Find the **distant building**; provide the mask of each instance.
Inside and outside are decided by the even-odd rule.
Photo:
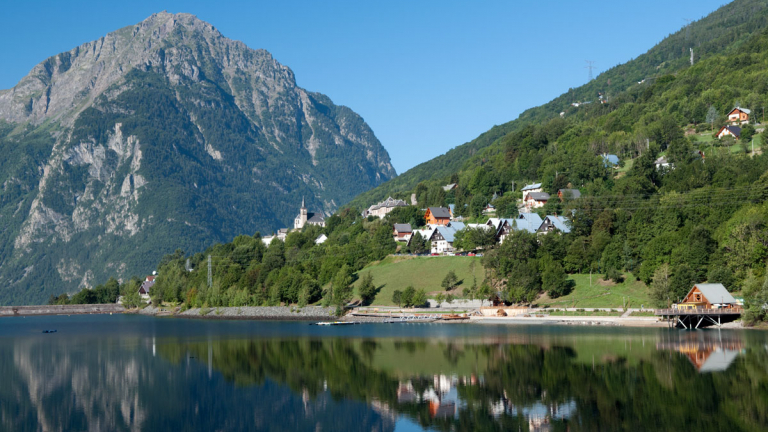
[[[531,192],[526,195],[524,202],[525,208],[529,210],[543,207],[547,203],[550,198],[550,194],[543,192]]]
[[[656,170],[669,169],[673,168],[674,166],[666,159],[667,158],[663,156],[658,158],[654,161],[654,163]]]
[[[728,122],[734,124],[745,124],[749,122],[749,117],[751,113],[751,110],[739,107],[735,107],[728,115]]]
[[[155,282],[155,275],[151,275],[153,276],[148,276],[145,280],[141,285],[138,291],[140,298],[144,301],[148,303],[150,302],[150,289],[154,286]]]
[[[718,283],[705,283],[694,285],[682,301],[674,306],[679,309],[717,309],[738,307],[738,303],[722,284]]]
[[[456,188],[457,188],[458,185],[454,183],[453,183],[443,186],[443,190],[446,192],[450,191]]]
[[[492,204],[488,203],[484,209],[482,211],[483,214],[487,215],[496,213],[496,208]]]
[[[327,234],[320,234],[315,240],[315,244],[323,244],[329,238],[325,235]]]
[[[617,155],[609,154],[605,154],[605,153],[601,155],[604,165],[607,168],[613,168],[619,166],[620,162],[620,160]]]
[[[412,228],[410,224],[406,223],[407,224],[394,224],[393,229],[393,235],[396,241],[408,242],[412,236],[413,232]]]
[[[546,233],[550,232],[557,231],[564,233],[570,233],[570,220],[566,217],[554,215],[547,215],[544,219],[537,231],[540,233]]]
[[[303,228],[307,224],[313,225],[317,225],[323,227],[325,226],[324,216],[319,213],[308,213],[306,206],[303,198],[302,203],[300,210],[300,212],[297,216],[294,221],[294,229],[299,230]]]
[[[385,200],[377,204],[371,206],[362,213],[362,217],[375,216],[383,219],[386,215],[397,207],[402,207],[407,206],[406,202],[402,200],[395,199],[390,196]]]
[[[427,224],[432,225],[449,225],[451,217],[450,209],[443,207],[430,207],[426,209],[425,219]]]
[[[535,183],[528,185],[524,186],[521,190],[523,194],[523,200],[524,202],[526,198],[529,193],[543,192],[543,188],[541,183]]]
[[[563,201],[567,199],[577,199],[581,198],[581,192],[577,189],[559,189],[557,194],[560,200]]]
[[[457,232],[465,229],[467,227],[462,223],[458,222],[454,222],[447,225],[439,225],[435,227],[427,241],[431,242],[431,252],[440,254],[454,251],[454,237]]]
[[[741,127],[735,126],[726,125],[726,126],[721,127],[717,134],[718,140],[726,136],[732,136],[736,139],[740,138],[741,131]]]

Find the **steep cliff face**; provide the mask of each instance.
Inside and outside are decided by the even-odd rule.
[[[192,251],[243,233],[268,232],[290,223],[303,196],[313,210],[329,213],[358,194],[396,176],[387,153],[363,119],[348,108],[334,105],[328,97],[297,87],[293,73],[264,50],[254,50],[222,36],[214,27],[188,14],[159,13],[134,26],[127,27],[42,62],[13,88],[0,92],[0,149],[5,155],[0,168],[0,304],[43,301],[52,292],[75,289],[110,275],[126,276],[147,272],[160,256],[177,247]]]

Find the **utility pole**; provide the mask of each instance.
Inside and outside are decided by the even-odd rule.
[[[211,288],[212,286],[212,265],[211,256],[209,253],[208,258],[208,263],[207,261],[208,269],[208,275],[207,279],[208,287]]]
[[[585,60],[585,61],[587,64],[588,65],[584,67],[589,70],[589,81],[592,81],[593,79],[593,70],[595,67],[594,65],[595,61],[589,60]]]

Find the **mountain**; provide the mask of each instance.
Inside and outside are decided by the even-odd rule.
[[[418,183],[427,180],[439,180],[449,183],[451,175],[456,173],[472,158],[481,158],[482,150],[529,125],[548,120],[558,116],[562,112],[571,115],[577,111],[570,105],[575,102],[597,101],[599,92],[609,99],[622,93],[644,79],[649,85],[657,77],[673,74],[689,66],[689,49],[693,48],[696,62],[704,60],[715,55],[726,55],[739,49],[750,37],[768,27],[768,2],[764,0],[737,0],[720,8],[712,13],[667,37],[647,52],[628,62],[611,68],[583,86],[569,90],[546,104],[526,110],[516,119],[501,125],[495,126],[472,141],[458,146],[401,174],[397,177],[357,197],[349,204],[362,209],[391,195],[406,198],[407,193],[415,188]]]
[[[241,42],[228,39],[212,26],[191,15],[162,13],[41,62],[12,89],[0,91],[0,280],[0,304],[42,302],[52,293],[73,290],[109,276],[125,277],[150,271],[161,256],[175,248],[200,251],[212,243],[228,241],[240,233],[271,232],[291,223],[304,197],[310,210],[330,215],[340,204],[396,175],[387,153],[365,121],[349,108],[335,105],[327,96],[298,88],[293,72],[264,50],[253,50]]]

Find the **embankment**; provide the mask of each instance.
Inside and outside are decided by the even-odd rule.
[[[335,308],[330,307],[308,306],[302,308],[282,306],[268,307],[224,307],[203,309],[197,308],[189,309],[181,312],[157,308],[149,306],[137,312],[144,315],[163,316],[169,316],[189,318],[220,319],[242,319],[265,320],[325,320],[334,319]]]
[[[0,307],[0,317],[9,316],[25,316],[50,315],[96,314],[122,313],[126,310],[122,305],[114,304],[91,304],[87,305],[49,305],[27,306],[4,306]]]

